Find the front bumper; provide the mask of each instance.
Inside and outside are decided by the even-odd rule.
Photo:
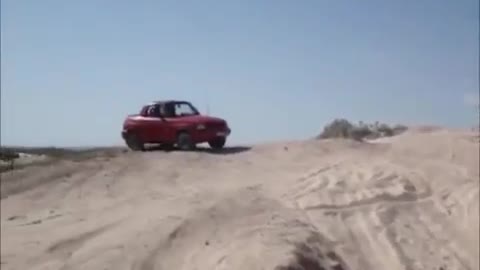
[[[217,131],[215,135],[218,137],[228,137],[230,135],[231,131],[231,129],[229,128],[224,129],[226,130],[221,131]]]
[[[217,138],[224,138],[228,137],[231,133],[231,129],[229,128],[222,128],[220,129],[209,129],[198,131],[196,132],[194,140],[199,143],[207,142]]]

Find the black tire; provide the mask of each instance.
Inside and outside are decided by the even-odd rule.
[[[143,151],[145,150],[144,143],[134,134],[128,134],[125,140],[127,145],[131,150],[136,151]]]
[[[217,138],[208,142],[208,143],[212,149],[218,150],[223,148],[226,142],[226,138],[222,137],[218,137],[220,138]]]
[[[177,146],[180,150],[185,151],[193,150],[195,148],[195,144],[192,141],[190,134],[189,134],[186,132],[180,132],[177,137]]]

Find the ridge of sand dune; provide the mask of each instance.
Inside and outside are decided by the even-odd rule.
[[[326,269],[479,269],[479,142],[474,133],[440,129],[427,131],[412,131],[379,143],[362,143],[345,140],[303,141],[258,145],[247,151],[228,154],[169,152],[124,153],[110,158],[99,157],[79,162],[64,161],[50,166],[33,167],[2,174],[1,227],[1,269],[132,269],[136,270],[171,269],[219,269],[315,270]]]

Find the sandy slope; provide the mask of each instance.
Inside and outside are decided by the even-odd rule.
[[[256,146],[248,151],[227,154],[164,152],[126,153],[108,158],[98,158],[80,162],[66,162],[47,167],[30,168],[2,175],[1,226],[1,269],[116,269],[136,269],[140,270],[169,269],[183,270],[256,269],[314,269],[479,269],[479,138],[466,132],[436,130],[429,132],[410,132],[380,143],[369,144],[344,141],[310,141]]]

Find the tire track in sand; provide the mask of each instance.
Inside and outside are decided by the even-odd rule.
[[[419,174],[403,169],[398,169],[387,164],[383,164],[379,166],[369,166],[362,164],[355,169],[355,164],[346,164],[343,166],[330,166],[322,168],[314,174],[310,174],[306,177],[300,178],[292,193],[284,195],[286,198],[296,201],[296,205],[305,210],[321,210],[340,211],[357,209],[365,207],[373,207],[379,204],[386,204],[393,205],[410,203],[414,203],[428,199],[432,196],[432,191],[430,187]]]
[[[131,268],[137,270],[170,269],[186,270],[191,269],[229,269],[233,265],[242,265],[242,269],[260,269],[259,265],[264,269],[274,269],[278,270],[291,269],[295,265],[301,265],[313,267],[304,269],[319,269],[346,270],[350,269],[344,257],[338,254],[330,241],[315,229],[301,214],[294,210],[286,208],[278,201],[263,197],[256,190],[246,189],[243,191],[235,192],[217,201],[210,207],[199,211],[176,226],[167,237],[160,239],[158,243],[146,256],[135,263]],[[262,261],[250,260],[258,256],[259,252],[263,257],[284,258],[280,261],[269,261],[269,265],[264,265]]]

